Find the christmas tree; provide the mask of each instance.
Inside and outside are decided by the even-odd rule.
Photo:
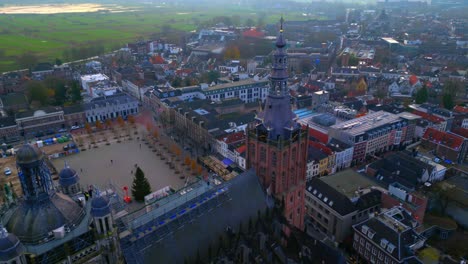
[[[138,201],[143,202],[145,196],[151,193],[151,187],[148,181],[140,167],[137,167],[135,174],[135,177],[133,181],[132,188],[132,194],[135,200]]]

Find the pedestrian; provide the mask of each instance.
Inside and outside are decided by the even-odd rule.
[[[133,175],[133,170],[131,170],[131,174]]]
[[[111,158],[111,164],[113,164],[113,160]]]
[[[83,170],[84,169],[80,168],[80,172],[83,172]]]
[[[141,143],[140,145],[140,150],[141,148]]]

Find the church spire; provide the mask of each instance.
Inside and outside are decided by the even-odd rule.
[[[283,34],[283,26],[284,20],[281,16],[280,23],[280,28],[275,45],[276,45],[276,50],[273,56],[273,66],[270,78],[270,94],[276,96],[284,96],[289,93],[287,86],[288,73],[287,72],[287,55],[285,50],[286,44]]]
[[[286,140],[292,138],[292,132],[296,130],[298,126],[295,122],[296,117],[291,108],[291,99],[287,83],[288,79],[287,64],[286,42],[283,35],[284,18],[281,18],[280,22],[280,26],[276,43],[276,49],[273,54],[272,70],[270,76],[270,87],[268,96],[266,100],[264,110],[258,117],[262,122],[262,127],[267,130],[268,138],[276,140],[282,139]]]

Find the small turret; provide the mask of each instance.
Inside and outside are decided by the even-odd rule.
[[[7,232],[7,231],[4,227],[0,225],[0,263],[10,263],[27,264],[24,256],[25,248],[16,236],[12,234]]]

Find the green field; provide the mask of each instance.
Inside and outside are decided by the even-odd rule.
[[[257,22],[259,14],[252,10],[233,7],[226,9],[189,8],[129,6],[127,10],[135,10],[130,12],[102,13],[97,12],[89,13],[33,14],[0,14],[0,72],[17,69],[16,58],[22,54],[30,52],[36,55],[43,61],[52,61],[56,58],[63,58],[64,50],[74,48],[85,47],[97,43],[104,46],[107,51],[120,47],[126,43],[140,39],[148,39],[158,33],[162,34],[162,28],[169,26],[173,29],[189,32],[196,29],[198,24],[218,16],[240,17],[240,23],[250,18]],[[266,23],[271,23],[277,21],[281,14],[272,12],[263,13]],[[297,12],[283,12],[281,13],[290,20],[305,19]]]

